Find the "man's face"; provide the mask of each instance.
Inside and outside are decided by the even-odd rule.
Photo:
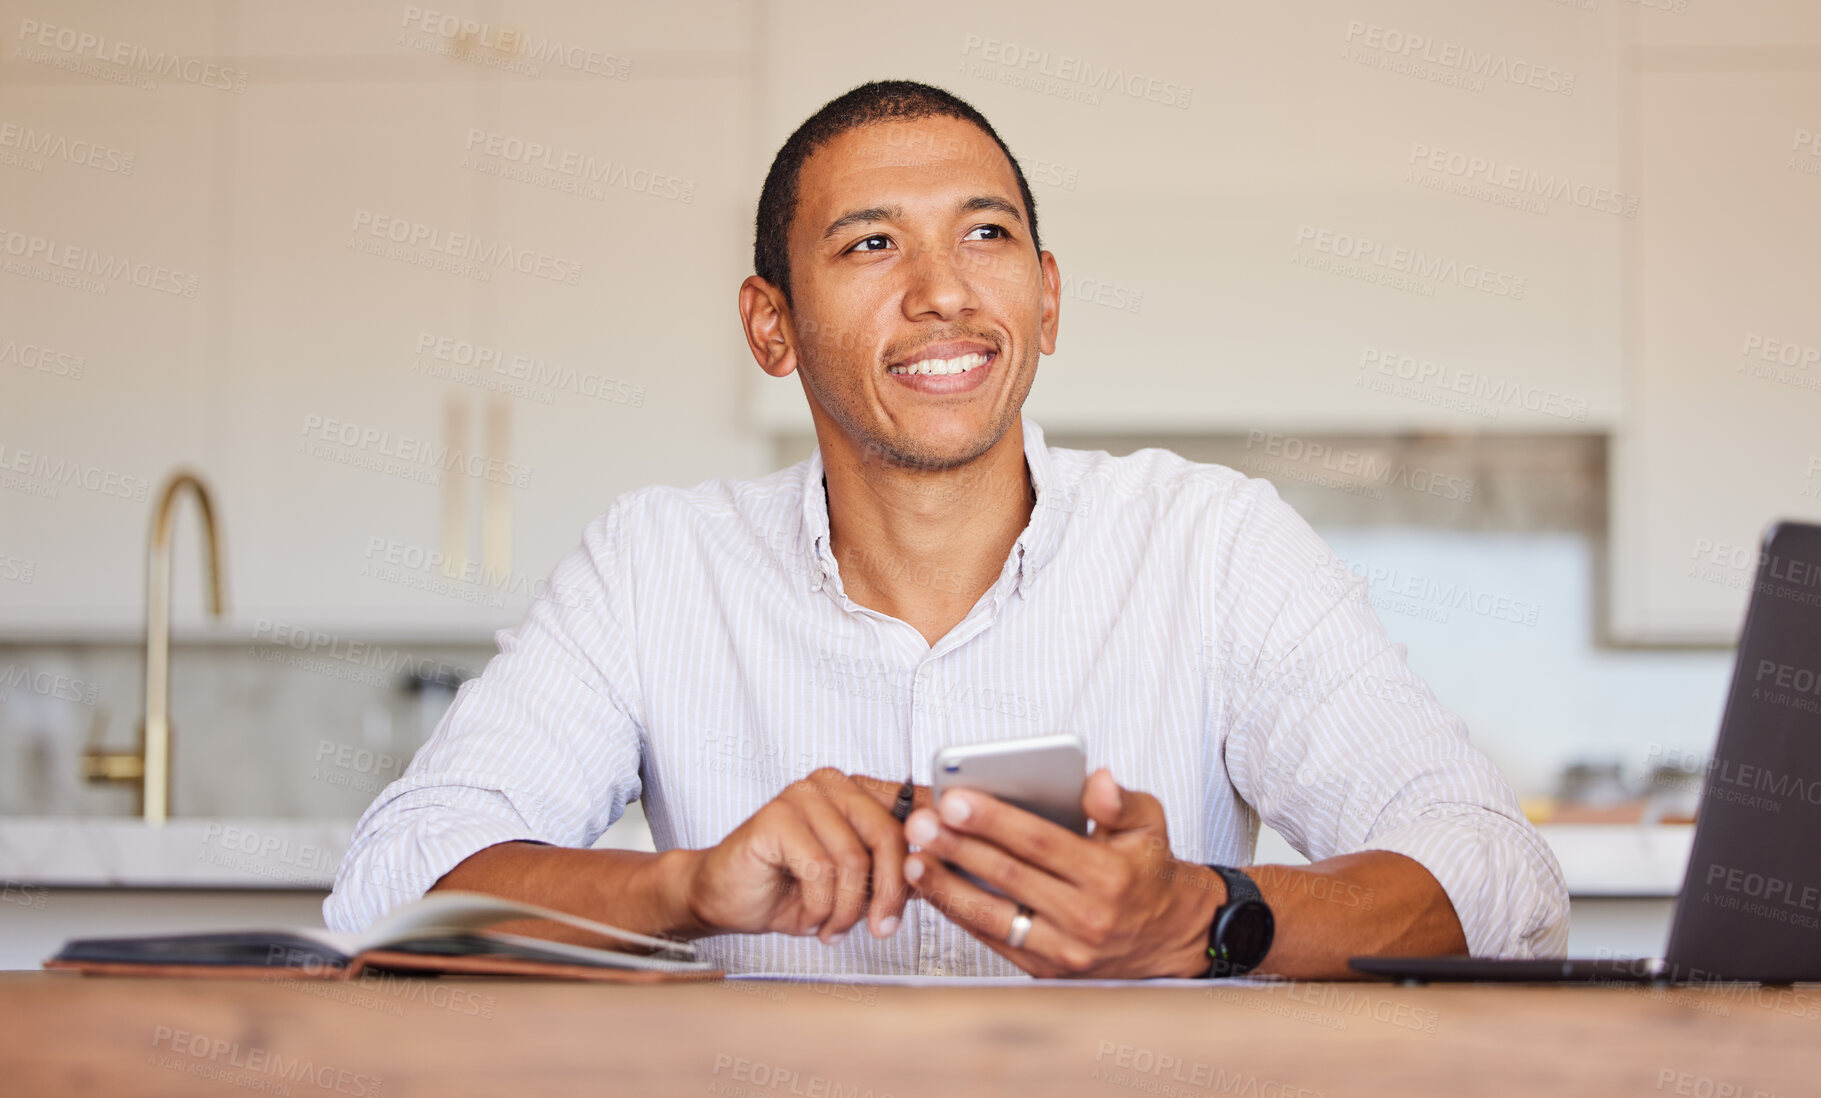
[[[1035,251],[1012,165],[991,138],[971,123],[945,116],[859,127],[812,153],[801,171],[797,209],[789,240],[796,360],[817,419],[829,419],[861,453],[909,466],[936,469],[964,464],[985,452],[1015,424],[1042,354],[1053,353],[1059,298],[1054,258]]]

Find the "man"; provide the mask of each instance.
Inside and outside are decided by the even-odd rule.
[[[466,683],[429,743],[363,817],[325,910],[330,927],[353,928],[431,887],[497,892],[650,934],[700,939],[702,955],[731,971],[1196,977],[1255,970],[1295,977],[1346,977],[1357,954],[1559,955],[1568,906],[1559,870],[1504,781],[1388,642],[1356,579],[1264,481],[1153,449],[1123,457],[1050,448],[1020,410],[1059,327],[1060,271],[1038,237],[1035,205],[1018,165],[983,116],[929,85],[885,81],[859,87],[818,110],[780,149],[759,199],[754,274],[740,286],[739,309],[752,354],[767,374],[800,376],[820,446],[812,459],[766,478],[629,492],[590,525],[551,583],[578,597],[538,602],[479,679]],[[1074,731],[1090,756],[1086,838],[983,795],[957,791],[931,806],[925,786],[938,747]],[[634,798],[643,801],[660,854],[587,849]],[[1260,817],[1315,861],[1308,867],[1250,867]],[[905,775],[917,780],[916,808],[901,825],[891,809]],[[999,886],[1001,897],[966,881],[951,864]]]

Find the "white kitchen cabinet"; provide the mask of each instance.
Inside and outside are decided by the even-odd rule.
[[[1821,522],[1821,332],[1814,307],[1821,263],[1821,73],[1776,60],[1821,47],[1821,17],[1811,5],[1760,3],[1721,13],[1690,12],[1688,21],[1645,23],[1633,98],[1639,183],[1645,203],[1628,255],[1632,294],[1627,379],[1628,414],[1614,465],[1613,561],[1612,631],[1623,640],[1731,644],[1737,637],[1765,526],[1779,517]]]
[[[72,73],[51,64],[83,64],[83,54],[61,33],[94,30],[93,16],[47,12],[8,21],[7,80],[0,102],[0,347],[0,558],[23,562],[0,570],[0,620],[7,628],[86,627],[132,620],[143,605],[143,550],[151,498],[164,471],[182,463],[211,464],[211,332],[229,293],[211,263],[215,178],[233,93],[166,79],[151,88]],[[109,33],[150,48],[210,48],[209,20],[175,13],[167,24],[125,8]],[[102,73],[133,75],[121,66],[90,62]],[[33,24],[50,28],[42,45]]]
[[[484,635],[518,621],[552,567],[617,494],[649,482],[757,472],[759,449],[732,434],[740,337],[731,319],[749,154],[743,144],[747,24],[725,3],[696,12],[712,33],[676,42],[676,22],[576,5],[519,5],[499,19],[535,44],[560,39],[581,68],[548,61],[513,73],[451,60],[434,80],[335,79],[331,72],[273,90],[238,150],[247,175],[259,177],[238,212],[242,261],[256,280],[237,315],[235,362],[246,363],[233,417],[235,477],[250,505],[240,623],[275,620],[328,632]],[[647,323],[647,317],[721,316],[726,324]],[[337,155],[348,167],[323,184],[320,156]],[[416,41],[438,38],[416,23],[403,30]],[[349,248],[391,245],[390,258]]]
[[[751,22],[739,4],[713,2],[655,11],[564,3],[514,4],[494,18],[549,59],[470,54],[468,32],[353,7],[341,19],[241,7],[158,33],[231,59],[252,75],[242,93],[140,93],[49,78],[8,102],[31,124],[140,148],[131,179],[55,164],[46,173],[0,172],[13,226],[49,236],[77,235],[202,275],[195,301],[116,287],[105,297],[11,279],[0,336],[80,353],[87,367],[80,381],[13,367],[1,379],[0,446],[122,472],[138,498],[62,490],[54,500],[8,490],[0,556],[29,564],[33,582],[0,585],[0,631],[19,636],[133,636],[142,620],[144,539],[155,486],[179,462],[197,467],[218,494],[233,635],[281,640],[298,632],[475,639],[518,621],[551,568],[617,494],[643,484],[762,472],[763,449],[742,415],[744,350],[731,305],[746,262],[754,173],[748,121]],[[180,634],[202,623],[196,529],[187,513],[178,524],[176,619]]]

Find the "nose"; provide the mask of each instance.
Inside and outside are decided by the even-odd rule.
[[[907,318],[952,320],[979,306],[974,281],[983,274],[978,260],[955,249],[925,247],[917,249],[907,266],[909,282],[905,289],[904,308]]]

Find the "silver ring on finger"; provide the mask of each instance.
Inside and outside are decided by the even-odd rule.
[[[1011,921],[1010,928],[1005,940],[1006,945],[1014,949],[1022,948],[1033,926],[1033,912],[1021,903]]]

